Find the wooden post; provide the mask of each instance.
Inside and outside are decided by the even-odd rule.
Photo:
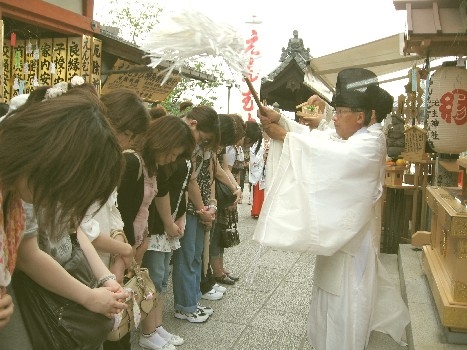
[[[416,232],[417,222],[418,200],[419,185],[420,169],[421,163],[417,162],[415,162],[414,185],[414,191],[412,205],[412,214],[411,225],[411,229],[410,233],[411,235]]]

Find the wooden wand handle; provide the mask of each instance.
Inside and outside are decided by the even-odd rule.
[[[253,86],[249,78],[245,77],[244,79],[259,109],[261,114],[265,114],[265,110],[259,99],[258,95]]]

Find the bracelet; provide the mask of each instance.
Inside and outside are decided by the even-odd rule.
[[[241,186],[237,185],[236,188],[237,190],[241,190]]]
[[[107,281],[112,280],[116,280],[116,278],[115,274],[110,274],[102,277],[98,280],[98,287],[103,286]]]
[[[216,205],[209,205],[207,206],[208,210],[212,208],[215,210],[216,213],[218,209]]]
[[[127,237],[126,236],[123,230],[115,229],[113,229],[112,231],[111,229],[110,236],[113,240],[114,239],[119,236],[122,236],[123,240],[124,243],[128,243]]]

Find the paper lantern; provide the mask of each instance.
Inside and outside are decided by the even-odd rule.
[[[436,152],[441,153],[455,154],[463,152],[467,150],[467,70],[462,67],[439,67],[433,74],[430,79],[429,97],[427,113],[427,125],[428,141],[430,145]]]

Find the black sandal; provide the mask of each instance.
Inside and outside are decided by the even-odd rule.
[[[225,275],[223,275],[219,277],[214,277],[215,281],[218,283],[229,285],[234,285],[235,283],[235,281],[224,274]]]

